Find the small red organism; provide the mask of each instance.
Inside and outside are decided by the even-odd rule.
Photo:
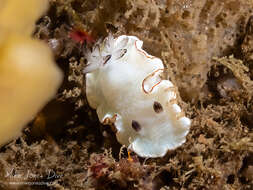
[[[73,29],[71,32],[70,30],[69,36],[71,39],[78,43],[83,44],[85,42],[89,44],[94,43],[95,41],[93,37],[87,32],[82,29],[78,29],[77,28]]]
[[[92,173],[95,178],[100,178],[100,177],[105,175],[106,173],[106,168],[108,168],[108,166],[104,163],[100,164],[98,164],[94,166],[93,166],[90,168]]]
[[[89,169],[93,177],[97,178],[97,179],[108,174],[108,169],[113,162],[110,158],[106,157],[106,155],[102,154],[92,154],[91,156]]]

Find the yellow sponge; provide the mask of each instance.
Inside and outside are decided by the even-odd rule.
[[[0,30],[3,30],[19,32],[23,34],[29,35],[33,32],[36,20],[47,10],[48,5],[48,1],[46,0],[3,0],[0,4]]]
[[[52,53],[47,45],[40,41],[31,38],[29,34],[33,31],[35,22],[47,7],[47,0],[5,0],[0,3],[0,146],[19,135],[21,130],[39,111],[56,93],[63,77],[61,72],[54,62]]]

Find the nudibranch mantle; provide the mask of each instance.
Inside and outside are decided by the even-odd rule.
[[[116,136],[118,141],[126,146],[142,157],[161,157],[165,155],[168,150],[176,148],[184,143],[191,124],[191,120],[185,116],[183,112],[177,103],[177,90],[170,80],[162,80],[160,76],[164,69],[163,63],[160,59],[150,55],[142,49],[143,42],[136,37],[123,35],[116,38],[109,36],[102,42],[98,42],[87,56],[88,64],[84,70],[86,74],[86,94],[89,105],[96,110],[101,123],[113,122],[117,130]]]

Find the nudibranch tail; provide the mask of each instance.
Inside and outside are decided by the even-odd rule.
[[[88,101],[91,107],[97,109],[97,113],[101,123],[107,124],[113,122],[117,130],[116,136],[118,141],[128,147],[140,156],[145,157],[160,157],[165,155],[168,150],[174,149],[181,145],[185,142],[191,124],[191,120],[185,116],[183,111],[178,104],[177,89],[170,80],[164,80],[159,76],[163,73],[164,67],[160,59],[146,53],[142,48],[142,41],[136,37],[123,35],[117,38],[109,37],[87,57],[89,65],[85,68],[86,78],[86,93]]]

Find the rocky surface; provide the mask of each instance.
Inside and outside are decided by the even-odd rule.
[[[252,28],[252,14],[253,2],[249,0],[223,0],[219,1],[207,0],[200,1],[194,0],[136,0],[104,0],[100,1],[78,0],[50,0],[51,7],[47,14],[37,22],[37,29],[34,36],[48,42],[54,52],[56,61],[65,73],[65,80],[55,100],[49,103],[27,127],[20,138],[1,148],[0,153],[0,189],[139,189],[246,189],[252,189],[253,145],[252,139],[253,113],[252,99],[253,87],[252,41],[253,37]],[[135,35],[144,41],[144,49],[148,52],[162,58],[166,67],[166,77],[170,78],[178,87],[182,99],[181,104],[185,109],[186,115],[192,119],[191,130],[184,145],[175,150],[169,152],[165,157],[158,159],[145,159],[132,155],[128,157],[126,148],[122,147],[116,140],[113,130],[108,126],[101,126],[94,111],[87,105],[82,70],[86,64],[85,53],[95,40],[105,37],[109,32],[116,36],[122,34]],[[50,186],[42,185],[25,185],[23,182],[52,182]],[[73,31],[78,33],[84,41],[79,42],[68,34]],[[22,183],[13,185],[14,180]],[[25,174],[31,178],[24,178]],[[19,179],[16,174],[21,174]]]

